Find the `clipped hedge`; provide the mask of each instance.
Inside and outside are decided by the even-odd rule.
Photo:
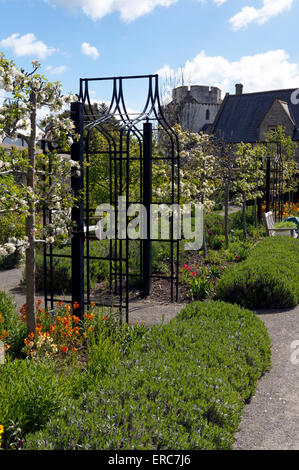
[[[225,273],[217,285],[216,290],[217,298],[226,301],[235,303],[250,308],[284,308],[296,306],[299,302],[299,240],[288,237],[270,237],[259,242],[251,251],[247,259],[240,263],[232,266]]]
[[[244,404],[253,395],[257,379],[270,367],[270,340],[264,325],[255,314],[239,307],[221,302],[197,302],[186,307],[179,316],[167,325],[153,327],[142,339],[123,361],[113,366],[101,381],[97,381],[79,400],[70,400],[56,416],[52,418],[43,430],[27,436],[24,449],[153,449],[231,449]]]

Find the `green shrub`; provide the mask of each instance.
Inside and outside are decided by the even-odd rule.
[[[228,449],[232,446],[244,403],[254,392],[257,379],[270,367],[270,342],[265,326],[252,312],[221,302],[198,303],[190,305],[183,310],[177,319],[172,320],[168,325],[154,327],[137,342],[126,358],[114,365],[101,381],[96,381],[78,401],[72,400],[39,432],[27,435],[25,449],[141,449],[189,449]]]
[[[71,292],[72,286],[72,273],[71,258],[65,258],[55,257],[55,254],[62,255],[71,255],[71,249],[69,245],[62,248],[54,248],[53,251],[54,255],[53,260],[53,291],[58,294],[66,294]],[[109,278],[109,262],[103,260],[99,261],[91,259],[89,268],[90,276],[90,287],[92,288],[96,283]],[[44,257],[42,251],[38,250],[36,257],[36,287],[37,291],[43,291],[44,287]],[[89,246],[90,257],[104,257],[108,255],[108,242],[92,241]],[[48,258],[47,269],[48,288],[50,288],[50,271],[49,260]]]
[[[243,214],[241,209],[235,213],[231,213],[229,216],[230,223],[229,224],[229,228],[235,230],[243,230]],[[255,223],[255,219],[254,214],[252,208],[247,208],[246,211],[246,222],[247,228],[254,225]]]
[[[218,214],[209,212],[205,213],[204,217],[205,233],[209,235],[209,231],[210,232],[215,236],[216,235],[220,235],[224,233],[224,217]]]
[[[216,287],[216,292],[217,298],[227,301],[234,302],[249,308],[278,308],[293,307],[299,303],[299,241],[295,239],[284,237],[271,237],[258,242],[256,246],[252,249],[249,256],[244,262],[231,266],[221,278]]]
[[[229,248],[226,250],[224,252],[225,259],[230,262],[234,261],[238,262],[243,261],[247,258],[253,245],[253,243],[249,241],[244,241],[242,242],[233,242],[229,244]]]
[[[54,255],[53,260],[53,291],[58,294],[67,294],[71,292],[72,286],[72,275],[71,258],[55,257],[55,254],[62,255],[71,255],[71,250],[70,246],[66,246],[62,248],[53,248]],[[109,282],[110,270],[109,261],[103,260],[97,261],[91,257],[108,257],[109,253],[109,240],[103,241],[91,241],[89,245],[90,261],[89,267],[90,279],[90,287],[93,288],[95,284],[104,281]],[[170,243],[165,243],[153,242],[152,251],[153,256],[152,263],[153,273],[164,273],[168,271],[168,263],[170,256]],[[130,286],[137,286],[140,282],[138,278],[140,274],[140,241],[130,241],[129,248],[129,271],[133,275],[130,279]],[[36,257],[36,287],[37,291],[44,291],[44,259],[43,252],[39,250]],[[50,272],[49,259],[48,257],[47,270],[48,288],[50,288]],[[125,240],[123,243],[123,257],[125,257]],[[85,288],[87,288],[86,275],[85,277]],[[123,263],[123,272],[125,272],[125,263]]]
[[[0,422],[4,428],[3,447],[9,448],[12,444],[18,446],[17,440],[24,438],[27,433],[40,429],[60,407],[63,403],[62,399],[66,392],[66,388],[65,381],[60,380],[55,371],[55,363],[27,359],[23,360],[8,360],[5,364],[0,367],[0,397],[1,401],[0,412]]]
[[[206,237],[206,239],[208,247],[212,249],[213,250],[219,250],[224,246],[225,242],[225,236],[223,235],[218,235],[210,234],[213,232],[209,232]]]
[[[4,256],[0,256],[0,270],[4,270],[13,268],[18,267],[22,259],[22,256],[20,252],[19,251],[15,251],[14,253]]]
[[[4,330],[8,331],[9,335],[5,341],[9,346],[9,355],[13,357],[23,357],[22,350],[24,346],[24,341],[27,332],[25,324],[22,322],[21,317],[16,311],[16,306],[14,302],[11,297],[7,295],[4,291],[0,291],[0,312],[4,321],[3,326],[2,324]]]

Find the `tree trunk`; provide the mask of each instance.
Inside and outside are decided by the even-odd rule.
[[[29,208],[29,213],[26,219],[26,235],[28,238],[28,247],[26,251],[26,313],[28,334],[35,332],[36,323],[35,318],[35,235],[34,231],[35,225],[35,206],[33,201],[30,201]],[[31,131],[28,148],[29,160],[29,166],[27,172],[27,188],[31,188],[34,194],[35,167],[36,147],[36,94],[32,92],[31,97]]]

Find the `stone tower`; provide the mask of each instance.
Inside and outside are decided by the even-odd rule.
[[[173,125],[176,123],[180,124],[184,130],[188,130],[192,132],[197,132],[204,131],[212,125],[222,102],[221,97],[221,91],[219,88],[206,86],[195,85],[190,87],[186,86],[181,86],[172,90],[172,101],[164,107],[164,113],[169,124]]]

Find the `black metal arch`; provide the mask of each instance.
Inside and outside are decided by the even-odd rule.
[[[129,311],[130,289],[132,284],[137,284],[143,297],[149,296],[152,280],[156,278],[165,278],[169,284],[169,297],[171,301],[178,300],[179,240],[174,238],[173,223],[170,227],[170,240],[152,240],[150,236],[150,206],[153,202],[152,191],[152,165],[154,159],[167,161],[171,168],[171,188],[167,201],[159,200],[155,204],[180,204],[180,164],[178,139],[174,131],[165,119],[159,95],[159,82],[158,75],[142,75],[138,76],[97,78],[85,78],[80,80],[79,102],[71,104],[71,115],[80,138],[72,147],[72,159],[80,163],[82,170],[82,177],[72,177],[72,187],[80,202],[72,209],[72,219],[76,226],[72,241],[72,251],[70,257],[72,265],[72,302],[79,302],[78,316],[83,316],[85,306],[93,302],[97,305],[116,309],[128,323]],[[109,175],[109,204],[116,208],[119,196],[126,196],[126,211],[125,218],[127,227],[129,220],[127,213],[130,204],[142,204],[146,207],[148,220],[146,238],[138,241],[129,239],[126,229],[124,238],[117,228],[122,215],[115,209],[114,216],[115,240],[104,241],[104,253],[93,253],[92,244],[101,245],[101,241],[94,238],[94,226],[96,222],[94,204],[91,200],[90,190],[92,166],[95,158],[102,159]],[[137,81],[142,79],[147,81],[147,93],[144,106],[139,114],[131,115],[127,109],[123,86],[126,81]],[[170,244],[170,272],[166,274],[152,273],[152,244],[157,241]],[[90,83],[105,81],[111,84],[111,100],[105,112],[99,113],[90,96]],[[109,286],[99,294],[91,288],[91,263],[101,263],[107,267],[109,272]],[[153,134],[159,135],[164,134],[168,142],[167,155],[160,156],[152,155]],[[133,161],[138,168],[139,187],[137,200],[130,195],[130,180]],[[92,139],[95,134],[101,135],[101,146],[93,148]],[[131,254],[136,255],[138,250],[137,265],[132,267]],[[132,139],[135,144],[135,150],[132,154]],[[53,270],[53,259],[56,253],[52,253],[51,264]],[[50,300],[53,305],[53,288]]]

